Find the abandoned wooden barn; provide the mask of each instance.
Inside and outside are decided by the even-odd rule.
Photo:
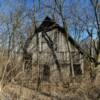
[[[71,66],[73,67],[72,69],[74,72],[74,74],[75,76],[84,74],[84,61],[83,57],[82,52],[79,51],[79,46],[69,34],[67,40],[66,34],[64,28],[60,26],[50,18],[48,17],[46,17],[40,26],[36,29],[34,37],[32,37],[32,39],[26,51],[32,55],[32,65],[36,67],[32,69],[34,70],[34,72],[38,74],[41,80],[45,81],[54,80],[54,81],[58,79],[59,81],[59,73],[61,74],[63,79],[65,80],[70,76],[68,75],[72,74],[70,65]],[[71,52],[71,56],[70,55]],[[71,59],[69,58],[71,57]],[[72,66],[71,64],[72,62]]]

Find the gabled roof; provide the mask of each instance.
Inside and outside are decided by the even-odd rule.
[[[36,30],[36,33],[45,31],[46,32],[50,31],[54,29],[58,29],[58,31],[60,31],[65,37],[66,35],[64,34],[66,34],[65,29],[59,25],[50,18],[47,16],[41,24]],[[79,51],[82,55],[83,53],[80,49],[80,47],[73,38],[69,35],[68,35],[68,39],[72,45],[76,47]],[[66,38],[67,38],[67,37],[66,37]]]
[[[53,29],[57,29],[62,32],[62,35],[63,33],[66,38],[66,34],[67,34],[64,28],[60,26],[50,18],[48,17],[46,17],[42,23],[37,29],[36,27],[35,34],[33,34],[33,35],[28,38],[25,43],[23,50],[25,51],[29,45],[32,39],[35,35],[36,34],[38,33],[39,32],[43,32],[43,31],[47,32],[53,30]],[[68,39],[72,45],[76,47],[80,53],[90,59],[90,61],[94,62],[95,64],[96,62],[95,58],[91,57],[87,52],[85,52],[83,48],[81,48],[79,44],[69,35],[68,34]]]
[[[49,31],[53,29],[58,27],[59,26],[55,23],[57,22],[55,22],[50,18],[47,16],[43,21],[40,26],[35,30],[38,32],[45,31]]]

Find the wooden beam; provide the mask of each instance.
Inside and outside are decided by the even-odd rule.
[[[46,32],[42,32],[43,36],[46,41],[48,45],[48,46],[52,52],[53,56],[54,59],[57,66],[57,68],[59,72],[60,79],[62,82],[62,79],[61,68],[58,60],[54,49],[53,42],[47,34]]]

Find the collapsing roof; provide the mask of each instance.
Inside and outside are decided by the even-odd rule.
[[[42,32],[46,32],[50,31],[54,29],[58,29],[58,31],[59,31],[63,34],[64,34],[65,37],[66,35],[65,36],[66,32],[64,28],[60,26],[50,18],[47,16],[41,24],[36,30],[36,33]],[[83,53],[80,49],[80,47],[72,37],[68,34],[68,39],[71,43],[71,44],[77,48],[82,55]],[[66,38],[67,38],[67,37],[66,36]]]
[[[36,27],[35,34],[33,34],[33,35],[28,38],[25,43],[23,50],[25,51],[30,43],[32,39],[35,35],[36,34],[38,33],[41,32],[46,32],[50,31],[54,29],[58,29],[61,33],[62,31],[62,35],[63,33],[65,37],[67,33],[66,34],[65,28],[60,26],[50,18],[47,16],[42,23],[37,29]],[[85,49],[82,49],[78,43],[68,34],[68,39],[73,46],[74,46],[78,49],[79,53],[80,53],[90,59],[90,61],[94,62],[95,64],[96,62],[95,58],[91,57],[88,53],[83,50]],[[67,37],[66,36],[66,38],[67,38]]]
[[[94,62],[95,64],[96,62],[95,58],[91,57],[85,50],[84,52],[84,48],[83,50],[80,46],[70,35],[66,33],[65,28],[60,26],[53,20],[49,17],[47,16],[42,23],[36,30],[36,33],[41,32],[46,32],[50,31],[54,29],[58,29],[67,39],[66,34],[67,34],[68,38],[68,39],[72,45],[76,47],[78,49],[79,53],[80,53],[90,59],[90,61]]]

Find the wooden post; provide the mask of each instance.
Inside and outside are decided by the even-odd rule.
[[[80,53],[80,61],[81,67],[80,65],[81,69],[83,75],[84,73],[84,60],[82,55]]]
[[[75,77],[74,69],[73,64],[73,60],[71,52],[70,55],[70,65],[71,69],[72,77]]]
[[[38,90],[41,82],[40,77],[40,70],[39,57],[39,34],[37,32],[36,38],[37,48],[37,52],[36,50],[37,54],[37,60],[38,72],[38,76],[37,79],[38,77],[37,82],[37,92]]]
[[[68,48],[69,55],[70,65],[70,69],[72,77],[75,77],[74,69],[73,65],[73,61],[72,52],[71,43],[70,45],[68,41],[68,46],[69,50]]]

